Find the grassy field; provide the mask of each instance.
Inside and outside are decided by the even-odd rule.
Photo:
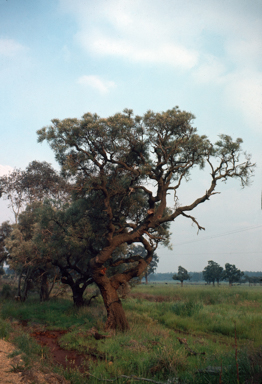
[[[51,300],[40,304],[34,297],[23,303],[5,300],[1,304],[0,337],[8,337],[11,331],[10,319],[24,320],[41,326],[45,329],[68,330],[58,341],[62,348],[92,356],[87,361],[82,373],[69,370],[62,372],[73,384],[96,383],[107,382],[112,379],[116,383],[145,383],[145,379],[166,383],[262,383],[262,287],[222,286],[218,287],[186,285],[182,288],[177,285],[151,284],[137,286],[123,302],[131,329],[126,333],[118,333],[97,341],[89,331],[93,326],[100,334],[107,335],[103,331],[106,315],[101,298],[96,299],[90,306],[76,309],[68,298]],[[36,354],[41,355],[42,350],[36,348]]]

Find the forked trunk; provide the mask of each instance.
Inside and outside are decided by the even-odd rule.
[[[96,276],[94,279],[101,293],[107,313],[107,320],[105,326],[105,330],[114,330],[125,331],[129,329],[129,325],[127,320],[125,314],[121,301],[118,296],[117,288],[112,285],[108,277],[104,275],[100,274],[100,276]]]
[[[74,305],[78,306],[82,306],[85,304],[83,296],[84,292],[86,288],[86,284],[81,284],[82,285],[80,288],[80,284],[79,281],[77,282],[75,282],[70,274],[69,274],[62,276],[61,281],[64,285],[65,284],[69,285],[72,291],[72,293]],[[64,270],[63,273],[65,274]]]

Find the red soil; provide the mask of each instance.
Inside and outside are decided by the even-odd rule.
[[[71,350],[65,350],[60,347],[58,341],[61,336],[68,331],[60,330],[50,331],[44,330],[46,331],[36,331],[30,334],[40,345],[48,347],[52,361],[57,365],[61,365],[65,368],[76,368],[83,372],[84,370],[84,362],[89,359],[86,355],[80,354],[75,351]]]

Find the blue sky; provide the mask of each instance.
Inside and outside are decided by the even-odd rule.
[[[46,144],[38,144],[36,131],[46,125],[54,118],[80,117],[89,111],[106,117],[127,108],[133,109],[136,114],[144,114],[148,109],[163,111],[178,105],[181,109],[192,112],[196,117],[194,124],[201,134],[205,134],[214,142],[220,133],[227,133],[234,138],[242,137],[244,141],[243,148],[250,153],[257,166],[252,185],[243,190],[235,180],[217,188],[221,193],[197,209],[193,214],[207,230],[197,236],[197,230],[189,221],[181,218],[172,224],[172,251],[162,248],[158,250],[160,260],[158,272],[175,271],[180,264],[189,270],[202,270],[210,259],[223,265],[229,262],[244,270],[262,270],[262,212],[261,208],[262,168],[262,0],[187,0],[22,0],[0,0],[0,174],[4,174],[15,167],[24,169],[32,160],[47,161],[57,168],[52,151]],[[188,203],[208,188],[208,170],[204,172],[197,172],[190,183],[183,185],[180,198],[181,203]],[[0,199],[0,222],[13,218],[4,201]]]

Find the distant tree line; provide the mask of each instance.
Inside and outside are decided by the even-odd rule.
[[[234,283],[239,283],[260,284],[262,283],[262,272],[246,271],[240,271],[236,266],[229,263],[225,263],[225,269],[215,262],[210,260],[207,265],[202,272],[189,272],[181,266],[178,267],[178,273],[175,274],[171,272],[167,273],[153,273],[149,278],[149,282],[158,282],[165,281],[176,280],[180,281],[182,286],[184,281],[189,280],[193,283],[200,282],[206,282],[206,284],[211,284],[215,285],[216,282],[218,284],[222,281],[228,281],[230,286]]]

